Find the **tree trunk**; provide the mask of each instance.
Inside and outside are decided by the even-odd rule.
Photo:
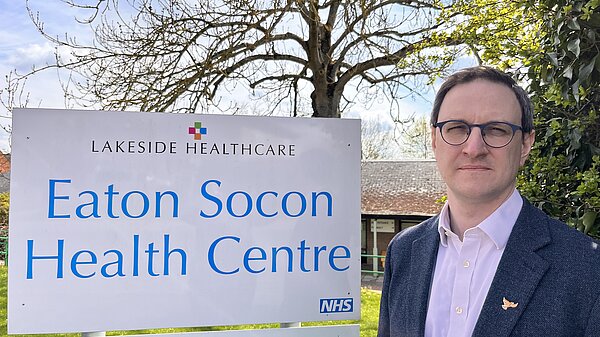
[[[341,117],[339,106],[341,98],[341,92],[335,89],[335,84],[329,84],[326,88],[322,89],[315,86],[315,90],[311,94],[313,113],[312,117],[337,118]]]

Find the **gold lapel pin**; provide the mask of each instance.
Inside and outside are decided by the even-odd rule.
[[[502,307],[505,311],[506,310],[510,308],[516,308],[518,305],[518,303],[515,303],[508,300],[504,297],[503,298],[503,302]]]

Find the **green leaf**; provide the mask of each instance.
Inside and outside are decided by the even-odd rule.
[[[579,129],[577,128],[573,128],[569,133],[570,145],[568,150],[567,151],[569,152],[574,151],[580,148],[581,144],[580,142],[582,135]]]
[[[556,133],[555,129],[551,128],[547,128],[546,131],[544,138],[545,142],[547,142],[549,138],[550,138]]]
[[[561,93],[562,97],[565,101],[569,101],[569,86],[565,85],[563,85],[559,88],[561,88]],[[571,72],[572,74],[572,69]]]
[[[571,88],[572,88],[573,97],[574,97],[576,102],[579,102],[580,94],[579,95],[580,80],[578,79],[572,84]]]
[[[600,148],[597,147],[592,144],[589,144],[591,153],[593,155],[600,155]]]
[[[572,18],[567,21],[567,26],[572,30],[579,30],[581,29],[579,23],[577,22],[577,18]]]
[[[585,230],[585,227],[582,222],[581,220],[577,221],[572,223],[575,224],[577,229],[578,230],[582,232],[586,231]]]
[[[572,66],[568,66],[565,70],[562,76],[569,79],[572,79],[573,75],[573,71]]]
[[[557,53],[555,52],[550,52],[552,53],[547,53],[547,55],[553,65],[557,67],[559,66],[558,61]]]
[[[560,35],[562,27],[563,27],[564,23],[564,21],[560,21],[558,25],[557,26],[556,32],[558,36],[559,35]]]
[[[584,168],[588,166],[588,165],[591,160],[591,155],[588,144],[583,144],[583,146],[581,146],[581,150],[577,152],[575,159],[573,161],[572,165],[576,167],[580,170],[584,170]]]
[[[594,44],[596,41],[596,31],[591,29],[588,29],[586,35],[589,40],[588,43]]]
[[[588,233],[592,228],[595,222],[596,216],[597,218],[597,213],[592,211],[588,211],[583,215],[581,219],[584,227],[584,233]]]
[[[579,57],[580,51],[580,39],[578,38],[574,38],[568,42],[567,49],[573,53],[576,57]]]
[[[592,58],[588,64],[582,64],[579,69],[579,79],[581,82],[585,82],[589,77],[595,66],[595,64],[598,54]]]

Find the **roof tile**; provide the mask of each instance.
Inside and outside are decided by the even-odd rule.
[[[412,161],[365,161],[361,163],[362,208],[361,213],[366,214],[391,215],[433,215],[438,213],[443,206],[435,201],[446,194],[446,186],[438,172],[435,161],[431,160],[414,160]]]

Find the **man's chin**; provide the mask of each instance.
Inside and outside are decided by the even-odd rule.
[[[494,200],[497,195],[496,193],[490,193],[489,184],[489,180],[487,181],[482,181],[476,184],[473,182],[458,189],[453,194],[458,198],[475,203],[488,202]]]

